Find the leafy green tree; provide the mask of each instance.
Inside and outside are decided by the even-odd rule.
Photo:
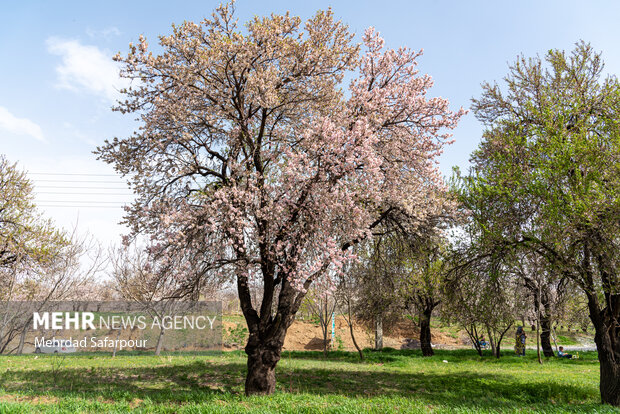
[[[403,261],[403,276],[400,280],[399,294],[404,301],[405,308],[417,317],[420,331],[420,344],[423,355],[428,356],[434,355],[431,343],[431,320],[434,310],[442,303],[447,264],[446,257],[445,240],[436,235],[421,243],[419,241],[417,246],[409,246],[407,257]]]
[[[363,320],[372,320],[380,317],[382,322],[393,323],[402,318],[402,314],[405,310],[412,315],[420,330],[420,346],[424,356],[432,356],[434,352],[431,345],[431,319],[433,312],[441,303],[444,280],[447,270],[446,251],[445,247],[447,243],[440,230],[445,224],[445,220],[451,213],[449,203],[446,203],[446,216],[437,217],[418,228],[417,232],[408,231],[405,222],[399,222],[401,226],[378,237],[364,247],[367,249],[365,257],[355,271],[360,297],[357,302],[358,316]]]
[[[469,177],[462,177],[462,199],[471,214],[480,235],[480,242],[497,250],[518,249],[536,254],[543,258],[550,273],[573,280],[587,296],[589,313],[596,332],[595,337],[600,363],[600,389],[602,402],[620,406],[620,281],[619,276],[620,182],[620,87],[615,77],[604,77],[602,57],[586,43],[580,41],[571,53],[555,50],[549,51],[543,59],[521,57],[512,65],[506,78],[504,91],[496,84],[483,84],[483,96],[473,101],[473,111],[486,127],[481,144],[472,156],[473,166]]]
[[[520,256],[512,258],[510,271],[519,279],[523,286],[527,291],[533,305],[533,314],[540,332],[540,344],[545,357],[552,357],[555,355],[551,344],[551,328],[553,321],[557,316],[558,309],[566,298],[566,292],[569,279],[561,277],[551,270],[545,264],[544,260],[539,255],[533,254],[521,254]]]
[[[366,326],[373,326],[375,338],[375,349],[381,349],[383,345],[383,329],[390,330],[402,316],[403,310],[402,301],[398,293],[400,280],[403,276],[402,267],[402,242],[393,233],[389,233],[373,239],[359,245],[356,251],[360,259],[349,271],[351,275],[350,285],[355,284],[357,299],[354,306],[354,312],[358,320],[362,321]]]
[[[19,170],[16,165],[9,162],[4,156],[0,154],[0,274],[2,278],[0,282],[4,284],[0,294],[0,299],[8,300],[9,293],[14,286],[14,278],[9,276],[19,273],[23,274],[34,270],[38,267],[50,262],[67,243],[66,237],[53,226],[50,220],[43,220],[34,203],[33,187],[26,177],[25,172]]]
[[[22,351],[26,332],[32,313],[26,301],[36,301],[41,305],[49,301],[68,298],[85,285],[100,266],[101,260],[97,257],[92,257],[92,266],[87,269],[80,269],[82,259],[91,253],[85,239],[79,238],[74,234],[70,235],[56,229],[51,221],[43,218],[36,208],[34,201],[33,188],[22,171],[0,154],[0,318],[2,322],[0,329],[0,353]]]
[[[498,358],[501,356],[501,345],[504,338],[513,325],[519,309],[523,307],[523,292],[516,280],[498,255],[479,253],[477,244],[471,244],[464,248],[460,245],[450,259],[450,270],[443,285],[445,301],[443,308],[443,313],[449,320],[453,320],[463,327],[479,355],[483,355],[482,342],[487,342],[486,335],[494,356]]]

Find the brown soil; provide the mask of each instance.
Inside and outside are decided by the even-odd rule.
[[[323,350],[323,336],[320,326],[309,322],[296,320],[289,329],[286,336],[284,350],[312,350],[319,351]],[[410,322],[401,322],[388,331],[384,329],[384,346],[399,349],[410,347],[415,348],[419,337],[419,330]],[[355,351],[349,328],[343,317],[337,317],[335,331],[336,340],[333,349],[338,349],[339,342],[338,337],[342,342],[342,350]],[[362,348],[374,347],[374,333],[358,324],[354,326],[354,334],[358,345]],[[457,347],[464,346],[462,342],[449,336],[443,335],[439,332],[432,332],[432,343],[441,347]],[[224,330],[235,327],[236,323],[224,321],[223,326]],[[331,325],[328,332],[328,341],[331,341]]]

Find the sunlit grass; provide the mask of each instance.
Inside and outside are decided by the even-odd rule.
[[[156,357],[151,355],[132,353],[122,354],[113,359],[107,355],[96,354],[72,355],[63,360],[56,372],[52,369],[56,356],[0,356],[0,413],[45,412],[124,412],[129,411],[163,413],[235,412],[341,412],[345,413],[386,412],[620,412],[610,407],[598,404],[598,363],[594,353],[581,354],[580,360],[549,359],[539,366],[533,353],[525,358],[509,355],[498,360],[488,356],[480,359],[473,351],[439,351],[434,358],[422,358],[418,351],[387,351],[381,352],[366,352],[367,362],[359,363],[356,353],[334,352],[325,360],[319,352],[284,352],[277,370],[278,385],[276,394],[268,397],[246,397],[242,394],[246,360],[241,352],[230,352],[217,355],[186,354]]]

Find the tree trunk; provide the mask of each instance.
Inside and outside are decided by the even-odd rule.
[[[554,357],[554,352],[551,343],[551,324],[550,319],[547,314],[542,314],[540,322],[541,329],[540,338],[542,350],[545,357]]]
[[[263,344],[256,346],[252,346],[248,343],[245,349],[248,356],[247,366],[248,370],[245,385],[245,392],[246,396],[255,395],[267,395],[271,394],[275,391],[276,385],[275,368],[281,356],[282,345],[274,344]]]
[[[121,330],[119,328],[117,331],[116,341],[113,343],[115,344],[113,350],[112,357],[115,358],[117,351],[117,344],[121,334]]]
[[[551,357],[555,356],[551,343],[551,306],[548,289],[542,292],[541,291],[540,300],[540,330],[541,328],[540,337],[540,343],[545,357]]]
[[[601,399],[603,403],[609,404],[617,407],[620,406],[620,363],[611,354],[610,350],[605,349],[602,353],[597,343],[597,347],[599,350],[600,372],[600,389]]]
[[[432,314],[432,307],[428,306],[421,311],[419,316],[420,338],[420,343],[423,356],[433,356],[434,354],[431,343],[431,333],[430,322]]]
[[[360,356],[360,360],[363,361],[364,357],[363,352],[359,346],[354,335],[353,322],[353,318],[351,310],[350,302],[349,298],[346,299],[347,307],[347,316],[346,321],[350,329],[350,333],[352,341]]]
[[[481,348],[479,336],[475,324],[470,324],[472,325],[467,325],[466,324],[465,329],[472,342],[472,344],[477,352],[481,358],[483,355],[482,348]]]
[[[20,339],[17,351],[17,355],[22,355],[25,342],[25,338],[28,328],[28,322],[23,328],[20,337]]]
[[[558,345],[556,340],[557,336],[555,329],[555,327],[552,327],[552,332],[553,336],[552,336],[555,348],[556,354],[558,351]]]
[[[320,300],[319,305],[319,311],[320,321],[323,337],[323,357],[327,359],[327,355],[329,346],[328,338],[329,324],[330,323],[329,316],[328,302],[327,298]]]
[[[537,316],[536,325],[536,329],[537,357],[539,364],[542,364],[542,360],[540,350],[540,311]]]
[[[597,346],[598,356],[600,364],[600,393],[602,402],[608,404],[615,406],[620,406],[620,326],[618,326],[616,321],[620,312],[620,295],[609,295],[608,302],[614,305],[612,312],[606,308],[600,309],[598,302],[598,298],[593,294],[587,294],[588,298],[588,304],[590,317],[595,328],[595,342]]]
[[[536,343],[537,357],[539,364],[542,364],[541,351],[540,353],[541,339],[540,328],[541,324],[542,312],[541,310],[542,306],[542,293],[540,283],[542,282],[538,281],[536,284],[534,292],[534,306],[536,318],[536,322],[535,326],[536,330]],[[550,342],[549,347],[550,349]]]
[[[362,350],[359,346],[354,335],[354,332],[352,323],[349,324],[351,338],[354,345],[359,354],[361,362],[362,360],[363,362],[364,358],[363,351]]]
[[[499,332],[498,333],[494,340],[494,353],[495,357],[499,359],[501,355],[501,344],[505,335],[510,329],[514,323],[510,322],[512,323],[508,324],[504,330]]]
[[[237,281],[238,290],[241,307],[249,330],[249,336],[245,351],[248,356],[247,365],[247,374],[245,384],[245,396],[256,395],[268,395],[274,393],[276,386],[275,368],[280,358],[287,330],[294,321],[295,315],[301,305],[305,294],[295,290],[284,277],[278,297],[277,311],[273,315],[274,286],[272,277],[265,277],[264,282],[264,290],[259,315],[252,306],[251,297],[248,287],[247,275],[239,275]]]
[[[487,330],[487,334],[489,339],[489,342],[491,346],[492,354],[498,358],[499,358],[499,353],[496,353],[496,343],[495,338],[493,334],[493,332],[489,325],[486,326]]]
[[[602,402],[615,406],[620,406],[620,349],[618,337],[618,332],[616,332],[616,338],[612,338],[609,330],[604,330],[605,326],[601,326],[600,322],[595,324],[596,331],[595,336],[595,342],[597,346],[598,356],[600,364],[600,392]],[[599,315],[597,319],[602,320],[604,315]],[[617,326],[616,331],[620,330]]]
[[[158,340],[156,346],[155,355],[158,356],[160,355],[162,347],[163,342],[164,334],[165,331],[163,327],[160,330],[160,335],[159,333]]]
[[[375,349],[380,351],[383,347],[383,334],[382,321],[382,317],[381,313],[376,315],[375,324]]]

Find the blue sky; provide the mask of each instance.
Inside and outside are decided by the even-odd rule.
[[[121,84],[111,57],[117,52],[126,52],[128,44],[144,34],[153,45],[158,34],[169,34],[171,22],[197,21],[210,14],[220,1],[151,1],[87,1],[36,1],[0,3],[0,144],[0,153],[30,172],[43,212],[67,228],[77,221],[80,232],[89,231],[106,245],[117,240],[124,227],[117,225],[122,216],[121,203],[132,199],[122,181],[114,176],[110,167],[95,160],[91,151],[105,139],[126,136],[136,127],[132,120],[110,110]],[[242,22],[253,16],[289,11],[296,16],[309,17],[316,9],[329,7],[359,35],[369,25],[378,29],[390,47],[404,46],[425,51],[419,61],[421,71],[433,76],[436,84],[430,95],[448,97],[454,108],[469,107],[471,98],[480,95],[480,82],[499,80],[506,74],[508,65],[521,53],[530,56],[544,53],[550,48],[571,49],[579,38],[588,41],[603,54],[608,73],[620,73],[620,31],[617,20],[620,15],[620,1],[528,1],[512,2],[490,1],[326,1],[300,2],[239,0],[236,5],[238,18]],[[481,127],[470,113],[453,133],[456,143],[447,149],[441,159],[441,169],[448,175],[454,164],[467,169],[469,155],[479,141]]]

